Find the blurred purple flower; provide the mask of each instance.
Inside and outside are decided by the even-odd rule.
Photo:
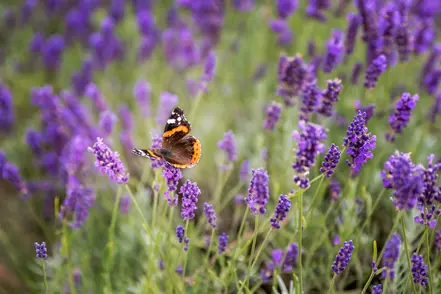
[[[298,249],[298,245],[294,243],[290,243],[292,244],[289,244],[287,249],[285,259],[283,263],[283,270],[284,272],[288,272],[292,271],[293,267],[297,261],[298,253],[299,255]]]
[[[350,55],[353,53],[355,45],[358,30],[359,30],[360,25],[361,21],[361,17],[357,14],[353,13],[349,13],[347,16],[348,25],[345,36],[346,36],[344,44],[345,50],[346,55]]]
[[[327,18],[322,10],[326,8],[328,8],[329,1],[325,0],[309,0],[306,9],[306,14],[307,16],[322,22],[326,22]]]
[[[426,75],[423,81],[423,85],[426,90],[429,94],[435,94],[435,93],[437,90],[441,81],[441,69],[434,69]]]
[[[387,243],[386,242],[385,249],[383,259],[384,269],[382,273],[382,277],[385,278],[392,280],[395,278],[395,264],[397,261],[399,257],[400,252],[401,240],[399,234],[395,233],[391,237]]]
[[[28,189],[27,185],[20,175],[20,171],[18,167],[14,164],[10,162],[7,162],[5,156],[4,158],[4,154],[0,151],[0,178],[10,182],[20,193],[23,198],[27,197],[28,195]]]
[[[218,254],[222,254],[226,250],[228,243],[229,237],[225,232],[220,235],[219,234],[218,241]]]
[[[71,77],[72,87],[76,94],[82,96],[85,92],[87,87],[92,81],[93,69],[94,71],[92,60],[91,58],[86,58],[83,62],[80,71],[74,72]]]
[[[118,117],[112,112],[108,110],[107,110],[100,113],[99,121],[99,125],[103,136],[106,137],[110,136],[112,134],[113,128],[115,123],[118,122]]]
[[[355,63],[352,71],[351,78],[351,84],[356,85],[359,83],[359,78],[363,68],[363,64],[359,62],[358,62],[356,63]]]
[[[367,43],[367,56],[366,63],[369,64],[377,57],[380,43],[378,31],[377,14],[376,4],[374,0],[356,0],[355,3],[360,15],[362,24],[363,31],[363,35],[362,37],[363,41]]]
[[[427,278],[428,272],[428,268],[426,264],[425,266],[424,260],[422,255],[419,255],[415,253],[413,253],[411,260],[412,265],[411,269],[413,278],[413,282],[416,284],[420,284],[421,286],[426,287],[429,281],[428,276]]]
[[[112,17],[115,22],[116,24],[124,18],[125,10],[125,0],[112,0],[110,4],[109,11],[109,15]]]
[[[430,48],[431,48],[435,40],[436,34],[436,32],[433,19],[422,19],[421,22],[420,27],[415,36],[414,49],[415,54],[419,55],[424,53]]]
[[[312,81],[314,82],[309,82],[305,87],[302,94],[301,101],[302,103],[300,109],[300,114],[299,119],[303,121],[308,122],[310,117],[310,114],[315,111],[322,97],[322,93],[321,89],[317,86],[316,81]]]
[[[242,163],[240,171],[240,175],[239,177],[241,181],[248,181],[249,179],[249,175],[250,161],[248,160],[244,160]]]
[[[269,178],[267,173],[264,169],[260,168],[261,169],[252,169],[252,177],[248,191],[248,196],[245,200],[248,205],[250,209],[255,215],[259,214],[263,214],[266,212],[265,205],[267,204],[269,197]]]
[[[208,224],[210,224],[213,230],[214,229],[216,228],[216,214],[214,208],[212,208],[214,207],[206,202],[204,204],[204,213],[207,219]]]
[[[217,144],[218,148],[219,148],[226,153],[228,161],[233,162],[237,161],[237,150],[234,133],[230,130],[224,134],[224,138],[221,140],[217,142]]]
[[[440,251],[441,249],[441,230],[440,230],[435,233],[434,244],[437,251]]]
[[[373,60],[373,61],[368,67],[366,71],[364,84],[365,88],[374,88],[381,74],[385,72],[387,68],[387,59],[385,55],[379,55],[378,57]]]
[[[310,168],[315,165],[317,155],[324,152],[325,148],[324,144],[321,142],[327,138],[327,131],[320,125],[305,122],[300,120],[299,125],[300,133],[296,131],[292,134],[293,139],[297,141],[296,155],[295,162],[292,166],[296,173],[294,177],[294,181],[300,188],[305,189],[310,186],[308,176]]]
[[[280,104],[273,101],[274,102],[269,103],[265,108],[265,112],[266,118],[264,122],[264,129],[269,130],[274,130],[277,123],[280,118],[281,113],[282,109]]]
[[[1,81],[0,84],[0,131],[6,131],[10,130],[15,123],[15,115],[13,103],[13,97],[11,92],[9,88],[5,85],[1,84]]]
[[[283,19],[287,18],[293,14],[297,8],[298,6],[298,1],[296,0],[277,0],[276,6],[277,8],[277,14],[279,18]]]
[[[278,45],[282,46],[291,44],[292,42],[292,33],[289,26],[288,22],[284,19],[271,19],[269,23],[269,25],[271,29],[277,36],[277,41]]]
[[[183,274],[183,269],[182,265],[179,264],[176,268],[176,273],[180,276],[184,275]]]
[[[131,131],[133,128],[133,120],[132,113],[128,105],[127,104],[123,104],[119,106],[118,111],[118,115],[121,120],[122,126],[122,128],[126,131]]]
[[[341,152],[339,151],[339,147],[332,143],[326,155],[325,156],[324,160],[320,169],[320,173],[324,173],[328,178],[332,176],[338,163],[340,159]]]
[[[395,38],[395,43],[397,47],[400,62],[404,62],[408,61],[410,56],[412,44],[412,38],[410,34],[408,15],[407,14],[406,9],[401,8],[399,9],[400,15],[399,26],[398,26]],[[403,3],[404,1],[399,2]]]
[[[34,10],[38,4],[38,0],[26,0],[24,3],[20,8],[21,12],[20,18],[21,24],[26,24],[30,19]]]
[[[336,78],[332,80],[327,80],[327,89],[323,91],[322,96],[321,102],[317,112],[325,116],[329,117],[333,115],[334,114],[333,105],[337,102],[339,101],[339,95],[343,88],[341,84],[341,80],[337,78]]]
[[[123,214],[128,214],[130,210],[131,203],[131,199],[129,195],[124,195],[120,200],[120,204],[119,202],[120,208],[120,213]]]
[[[344,246],[340,249],[332,266],[332,269],[337,275],[343,272],[346,268],[352,256],[352,253],[355,248],[353,244],[352,240],[350,240],[344,242]]]
[[[429,73],[433,72],[434,69],[438,63],[441,56],[441,43],[436,43],[433,47],[431,52],[423,66],[421,72],[420,81],[420,85],[422,85],[426,78]]]
[[[393,133],[386,133],[386,139],[390,141],[395,141],[395,134],[401,134],[403,130],[408,124],[412,114],[412,110],[414,109],[419,98],[417,94],[413,96],[409,93],[406,92],[401,95],[395,106],[395,110],[388,120],[389,124],[393,131]]]
[[[329,187],[329,193],[331,197],[331,201],[337,201],[341,193],[341,189],[340,184],[337,180],[334,179],[330,182]]]
[[[159,104],[156,117],[155,120],[157,124],[161,126],[165,124],[172,110],[178,103],[178,96],[175,95],[168,92],[162,92],[159,98]]]
[[[335,235],[332,241],[332,244],[335,246],[340,244],[341,242],[340,236],[339,235]]]
[[[366,113],[359,110],[357,114],[354,118],[348,127],[346,135],[343,140],[343,145],[347,147],[346,154],[350,155],[350,160],[346,160],[347,164],[351,167],[352,171],[352,176],[356,176],[359,172],[364,163],[366,163],[368,159],[373,158],[372,150],[376,147],[376,136],[368,133],[368,129],[366,125]]]
[[[185,230],[183,226],[179,225],[176,228],[176,235],[179,243],[182,243],[184,239],[185,234]]]
[[[394,42],[396,35],[397,29],[399,25],[399,14],[395,2],[389,2],[381,9],[379,21],[379,32],[381,39],[381,53],[385,55],[390,65],[391,63],[391,55],[395,49],[394,48]]]
[[[7,26],[5,27],[12,30],[15,26],[17,22],[17,17],[14,11],[11,7],[4,7],[4,9],[2,15],[2,23],[0,24]]]
[[[123,163],[122,162],[119,157],[119,153],[113,151],[104,143],[102,138],[97,138],[97,140],[94,144],[93,147],[89,147],[88,150],[89,152],[93,152],[96,158],[95,165],[102,173],[107,175],[111,181],[113,181],[119,184],[127,183],[128,181],[129,174],[127,173]]]
[[[271,226],[276,229],[280,229],[280,222],[285,220],[289,211],[291,207],[291,203],[289,199],[286,195],[280,195],[277,205],[274,212],[274,216],[270,220]]]
[[[344,33],[339,30],[333,29],[332,33],[332,37],[327,41],[327,45],[323,65],[323,71],[326,73],[330,73],[334,70],[337,65],[341,63],[344,53],[344,43],[343,39]]]
[[[39,32],[36,32],[33,36],[29,44],[29,51],[32,53],[42,53],[45,43],[45,39],[43,33]]]
[[[123,50],[122,43],[118,38],[115,33],[115,24],[112,18],[108,17],[103,19],[100,26],[100,31],[94,33],[90,35],[88,40],[91,51],[93,55],[93,60],[97,67],[104,69],[109,63],[115,60],[122,58]]]
[[[55,34],[48,38],[45,43],[41,50],[42,53],[43,63],[47,70],[58,70],[61,63],[62,53],[64,49],[65,45],[64,38],[60,35]]]
[[[357,99],[354,103],[354,107],[357,112],[360,111],[365,112],[366,114],[366,124],[368,123],[370,119],[374,116],[375,108],[376,107],[375,104],[371,104],[366,106],[361,106],[361,102],[358,100]]]
[[[198,196],[201,192],[196,183],[193,183],[188,180],[181,186],[180,190],[180,194],[182,194],[182,206],[181,215],[185,221],[194,218],[195,215],[193,211],[197,209],[196,203],[198,202]]]
[[[141,79],[139,79],[136,83],[133,89],[133,96],[136,98],[137,104],[140,107],[142,116],[145,118],[151,115],[150,111],[151,107],[151,88],[150,84],[146,81]]]
[[[96,112],[102,112],[108,109],[107,103],[106,103],[104,95],[101,92],[97,85],[93,83],[89,83],[86,88],[85,91],[85,96],[91,99],[94,104],[94,105]]]
[[[300,55],[296,55],[295,57],[289,57],[283,56],[279,58],[278,69],[278,78],[279,82],[277,92],[278,95],[283,97],[285,102],[285,106],[293,106],[294,102],[292,101],[292,97],[297,96],[302,93],[305,87],[309,77],[309,68]]]
[[[372,288],[372,292],[370,293],[375,294],[382,294],[382,285],[380,284],[376,285],[375,284]]]
[[[246,12],[250,11],[254,9],[254,0],[233,0],[233,5],[235,9],[242,12]]]

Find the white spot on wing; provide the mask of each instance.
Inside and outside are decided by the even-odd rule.
[[[168,119],[167,122],[167,124],[172,124],[176,123],[176,120],[174,119]]]

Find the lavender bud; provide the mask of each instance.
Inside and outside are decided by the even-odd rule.
[[[355,248],[353,244],[352,240],[350,240],[344,242],[344,246],[340,249],[338,254],[331,268],[334,272],[337,275],[343,272],[346,268],[352,256],[352,253]]]

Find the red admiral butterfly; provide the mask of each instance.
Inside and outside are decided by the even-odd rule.
[[[176,107],[172,112],[166,123],[163,135],[162,148],[152,149],[138,149],[134,148],[132,151],[133,154],[153,159],[161,158],[177,168],[190,168],[197,164],[201,156],[201,144],[198,139],[190,135],[188,135],[192,127],[185,117],[182,108]]]

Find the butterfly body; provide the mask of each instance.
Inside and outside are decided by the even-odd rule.
[[[132,153],[139,156],[147,157],[154,160],[159,158],[178,168],[190,168],[197,164],[201,155],[201,144],[199,140],[193,136],[189,135],[192,127],[185,117],[183,110],[177,106],[172,112],[166,123],[163,134],[162,148],[146,149],[133,149]]]

